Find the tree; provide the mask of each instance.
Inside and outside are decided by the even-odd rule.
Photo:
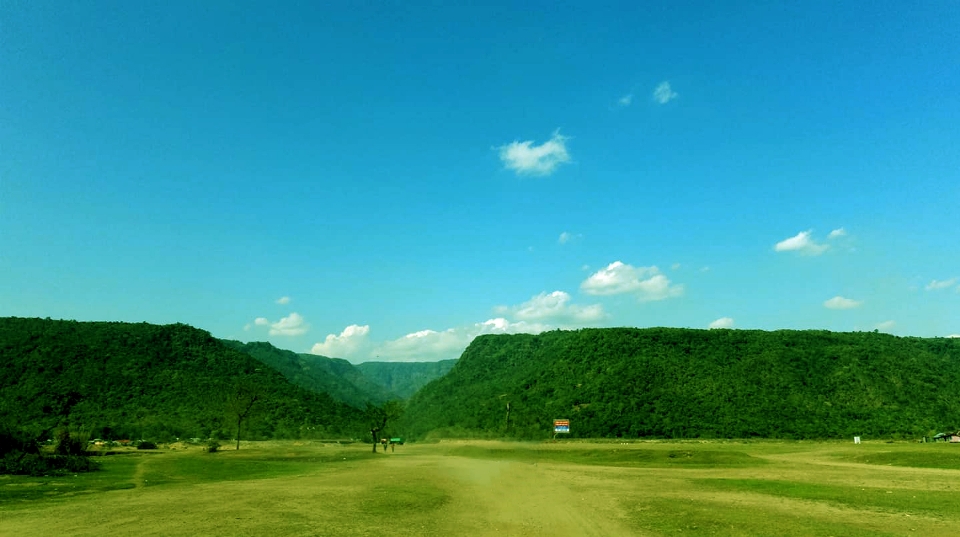
[[[237,426],[236,443],[236,450],[240,449],[241,428],[243,423],[248,420],[257,402],[263,399],[263,394],[258,386],[248,379],[244,379],[236,382],[232,391],[228,396],[227,407],[228,415],[232,418],[236,419]]]
[[[381,433],[385,431],[388,423],[399,418],[403,410],[402,404],[398,401],[389,401],[383,405],[379,406],[368,403],[365,413],[370,426],[370,431],[373,444],[373,452],[376,453],[377,447]]]

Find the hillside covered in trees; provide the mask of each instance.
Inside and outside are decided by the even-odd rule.
[[[379,405],[391,400],[400,399],[401,396],[390,391],[385,386],[370,379],[358,368],[346,360],[280,349],[267,342],[253,342],[244,344],[238,341],[222,340],[228,347],[244,352],[283,374],[291,382],[310,391],[328,394],[336,400],[358,408],[364,408],[367,403]]]
[[[473,341],[449,374],[429,384],[410,399],[403,424],[412,435],[483,435],[541,439],[552,434],[552,419],[570,418],[571,437],[616,437],[713,438],[718,437],[831,438],[858,435],[870,437],[909,437],[960,427],[960,339],[932,338],[904,338],[878,333],[838,333],[822,331],[767,331],[615,328],[548,332],[537,335],[483,335]]]
[[[443,376],[452,369],[457,360],[442,360],[434,362],[383,362],[375,361],[359,363],[356,367],[365,377],[389,390],[402,399],[407,399],[431,381]]]
[[[283,375],[247,354],[231,348],[204,331],[181,324],[159,326],[144,323],[84,322],[0,317],[0,426],[28,429],[38,434],[63,425],[88,430],[93,437],[166,440],[178,437],[231,437],[236,431],[228,401],[240,390],[253,391],[258,399],[248,425],[244,424],[244,438],[279,438],[365,434],[366,426],[361,412],[324,394],[293,385]]]
[[[345,361],[284,351],[266,343],[225,342],[190,326],[0,318],[0,426],[42,433],[62,425],[84,429],[98,437],[165,440],[177,437],[230,438],[236,430],[228,400],[241,389],[256,391],[258,401],[244,438],[367,437],[370,423],[361,408],[413,393],[417,386],[431,381],[410,397],[405,414],[391,429],[414,438],[432,434],[535,438],[551,436],[553,418],[571,419],[571,437],[745,438],[913,437],[960,427],[960,339],[896,337],[877,333],[837,333],[822,331],[766,331],[615,328],[477,337],[458,361],[399,364],[380,362],[352,365]]]

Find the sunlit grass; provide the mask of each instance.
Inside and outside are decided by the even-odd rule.
[[[144,469],[142,476],[143,485],[150,487],[175,483],[184,484],[275,478],[309,473],[321,470],[326,465],[367,459],[376,456],[358,445],[349,449],[329,448],[287,448],[280,450],[266,450],[252,449],[214,453],[195,452],[191,453],[172,453],[150,460]]]
[[[922,444],[916,447],[891,451],[884,451],[859,454],[848,454],[843,458],[852,462],[879,465],[887,465],[907,467],[948,469],[960,469],[960,445],[940,444]]]
[[[801,512],[794,515],[774,512],[762,506],[740,505],[703,499],[654,497],[650,498],[635,498],[622,502],[622,506],[629,514],[631,525],[639,531],[661,534],[684,534],[689,533],[709,535],[753,536],[760,535],[796,536],[826,535],[845,536],[878,535],[877,530],[826,518],[810,517]]]
[[[843,486],[797,481],[742,479],[699,479],[694,482],[699,486],[720,490],[745,492],[821,502],[857,509],[864,509],[884,512],[931,515],[942,516],[960,520],[960,492],[945,490],[922,490],[893,487],[869,487]]]
[[[560,462],[578,464],[631,467],[681,467],[692,468],[757,466],[767,464],[765,460],[740,451],[711,449],[698,446],[679,446],[673,449],[659,449],[640,447],[597,449],[583,448],[581,444],[567,449],[544,449],[528,448],[518,449],[492,448],[477,446],[462,446],[448,451],[450,455],[477,458],[531,462]]]
[[[133,475],[138,464],[148,455],[133,453],[129,455],[103,457],[97,459],[101,464],[101,470],[55,477],[0,476],[0,504],[7,506],[25,505],[27,502],[46,499],[54,499],[74,495],[134,488]]]
[[[208,453],[198,448],[190,452],[158,451],[128,451],[96,458],[101,465],[101,470],[55,477],[0,476],[0,502],[5,504],[116,490],[176,484],[184,485],[228,481],[274,478],[307,473],[322,469],[323,465],[368,459],[375,456],[361,446],[347,448],[307,448],[288,446],[281,449],[254,449]]]
[[[150,526],[153,535],[240,534],[360,536],[381,534],[386,527],[408,535],[574,535],[587,534],[620,535],[694,533],[713,535],[895,535],[943,532],[960,518],[960,486],[953,485],[952,451],[941,446],[901,444],[842,445],[836,442],[757,442],[519,443],[484,441],[400,446],[395,453],[370,454],[370,446],[325,446],[318,443],[266,442],[210,454],[197,447],[179,451],[133,452],[102,457],[102,471],[56,478],[0,477],[0,535],[81,535],[79,528],[107,523],[120,532]],[[912,468],[918,460],[944,467]],[[893,468],[879,461],[899,461],[903,466]]]

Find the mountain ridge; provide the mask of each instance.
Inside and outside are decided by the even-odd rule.
[[[945,428],[956,428],[960,419],[960,402],[952,395],[960,392],[960,341],[943,338],[903,338],[871,332],[704,330],[668,328],[609,328],[545,332],[540,334],[484,335],[473,340],[449,374],[428,384],[410,399],[404,422],[415,438],[427,435],[475,435],[543,438],[551,435],[553,418],[571,419],[571,437],[750,438],[835,438],[855,435],[893,437],[917,436]]]
[[[0,421],[39,433],[60,426],[83,427],[100,438],[148,438],[160,440],[182,437],[231,437],[235,423],[230,421],[225,399],[241,384],[255,386],[260,398],[246,438],[267,438],[356,434],[363,433],[362,412],[323,393],[312,392],[292,384],[279,373],[247,354],[232,349],[203,330],[182,324],[162,325],[139,323],[62,321],[8,317],[0,319]]]

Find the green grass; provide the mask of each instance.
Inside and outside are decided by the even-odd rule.
[[[82,494],[134,488],[133,476],[137,466],[143,458],[151,456],[146,454],[129,454],[97,458],[102,465],[100,470],[92,472],[72,474],[56,477],[0,476],[0,504],[13,505],[27,501],[58,498]]]
[[[432,512],[440,508],[448,502],[450,498],[448,494],[428,481],[421,479],[407,480],[402,483],[390,483],[379,485],[364,496],[364,501],[360,502],[364,516],[375,516],[382,517],[386,514],[402,512],[407,513],[427,513]]]
[[[960,519],[960,492],[945,490],[921,490],[892,487],[865,487],[832,485],[794,481],[746,479],[699,479],[693,481],[697,485],[719,490],[755,493],[795,499],[815,501],[849,508],[890,513],[920,514],[930,516],[941,516],[952,519]]]
[[[689,534],[746,536],[769,535],[802,537],[823,535],[842,536],[864,536],[885,534],[876,528],[864,528],[857,524],[850,524],[839,521],[809,517],[804,512],[795,515],[773,512],[767,509],[699,499],[681,498],[636,498],[630,501],[621,501],[621,508],[628,513],[628,519],[632,527],[644,533],[653,532],[660,534]]]
[[[462,446],[451,450],[449,454],[463,457],[526,462],[560,462],[591,465],[630,467],[724,468],[757,466],[767,464],[765,460],[750,455],[741,451],[705,449],[698,446],[684,446],[677,449],[632,448],[616,449],[547,449],[525,448],[511,449],[489,448],[478,446]]]
[[[926,468],[951,469],[960,469],[960,446],[946,444],[928,445],[924,447],[912,447],[908,450],[886,451],[855,455],[848,455],[843,458],[852,462],[868,464]]]
[[[78,529],[110,519],[124,530],[152,526],[156,535],[220,534],[236,528],[240,534],[303,535],[381,535],[385,528],[416,535],[487,534],[529,534],[603,527],[608,535],[698,533],[712,535],[897,535],[938,533],[960,518],[960,490],[952,486],[954,447],[896,444],[842,446],[838,443],[745,443],[655,442],[626,444],[482,442],[403,446],[394,453],[372,455],[369,446],[327,447],[315,443],[267,442],[211,454],[196,448],[181,451],[129,452],[101,457],[102,471],[59,477],[0,476],[0,535],[81,534]],[[844,464],[837,461],[870,461],[870,465]]]
[[[272,478],[309,473],[322,470],[324,465],[369,459],[376,456],[364,449],[353,448],[347,449],[327,448],[328,452],[314,449],[289,449],[265,452],[253,450],[228,451],[213,453],[194,452],[190,453],[170,453],[152,460],[145,466],[142,478],[144,486],[151,487],[172,484],[194,484],[213,482]]]
[[[96,458],[101,464],[101,470],[55,477],[0,476],[0,504],[10,504],[116,490],[177,484],[185,485],[212,482],[273,478],[319,471],[326,465],[367,459],[375,456],[364,448],[339,448],[309,449],[287,448],[281,451],[244,450],[206,453],[198,449],[190,452],[148,451],[130,451]]]

